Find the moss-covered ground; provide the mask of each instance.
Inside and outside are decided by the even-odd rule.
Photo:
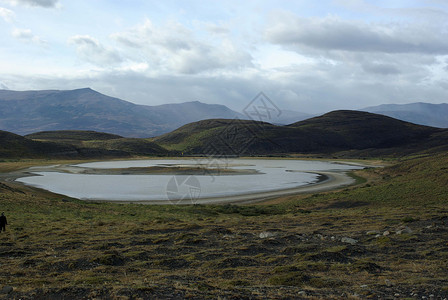
[[[20,299],[51,298],[81,299],[102,298],[130,299],[165,298],[358,298],[420,298],[447,298],[448,292],[448,155],[442,153],[435,156],[413,157],[393,161],[389,167],[356,171],[357,185],[342,190],[319,194],[282,197],[267,203],[247,206],[224,205],[158,206],[130,204],[88,203],[5,181],[0,182],[0,209],[8,216],[7,232],[0,233],[0,289],[5,286],[13,287],[13,291],[0,296]],[[4,172],[31,165],[37,161],[5,161],[0,163],[0,169]]]

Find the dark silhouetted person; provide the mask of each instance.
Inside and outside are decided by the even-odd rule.
[[[7,220],[6,217],[2,211],[2,213],[0,217],[0,232],[2,231],[6,231]]]

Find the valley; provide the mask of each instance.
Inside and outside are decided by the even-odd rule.
[[[322,116],[284,126],[252,121],[215,119],[188,124],[172,132],[150,139],[131,138],[91,131],[48,131],[22,136],[2,131],[0,171],[0,201],[8,219],[7,231],[1,233],[0,256],[3,271],[0,278],[10,298],[32,299],[39,298],[209,298],[226,297],[249,298],[361,298],[447,298],[448,292],[445,287],[448,277],[446,233],[448,229],[447,185],[448,181],[447,130],[417,125],[370,113],[346,111],[337,111]],[[285,170],[294,170],[291,162],[302,161],[313,164],[322,161],[381,167],[352,170],[342,173],[313,169],[321,180],[304,186],[244,195],[227,195],[192,203],[191,199],[182,202],[175,198],[147,205],[140,196],[130,201],[87,201],[22,184],[14,180],[30,172],[48,172],[59,178],[66,175],[107,176],[200,176],[206,172],[209,179],[215,177],[262,176],[247,166],[247,161],[273,161],[274,165],[285,164]],[[246,160],[239,170],[228,167],[217,170],[211,163],[219,159],[236,162]],[[90,193],[87,188],[77,187],[75,181],[63,180],[68,187]],[[185,164],[192,160],[202,162],[207,168]],[[165,181],[159,185],[165,195],[170,184]],[[159,165],[140,165],[148,160],[163,162]],[[119,179],[115,187],[126,183]],[[287,178],[300,173],[289,172]]]

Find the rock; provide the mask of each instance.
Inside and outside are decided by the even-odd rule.
[[[274,237],[278,234],[271,232],[263,232],[259,234],[259,238],[263,239],[266,238]]]
[[[402,233],[410,234],[414,232],[407,226],[400,226],[398,229],[397,227],[396,234],[404,234]]]
[[[356,244],[358,241],[352,238],[347,237],[343,237],[341,240],[341,242],[346,243],[348,243],[352,245]]]
[[[390,231],[386,230],[388,231],[383,232],[383,236],[387,236],[390,235]]]
[[[370,230],[372,231],[368,231],[367,230],[366,235],[376,235],[380,233],[379,231],[375,230]]]
[[[8,294],[12,292],[13,291],[13,287],[9,286],[4,286],[1,291],[2,294]]]
[[[299,290],[298,295],[303,296],[307,296],[307,293],[304,291],[300,291]]]

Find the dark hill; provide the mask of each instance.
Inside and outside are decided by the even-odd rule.
[[[351,150],[370,150],[363,153],[380,149],[390,149],[381,153],[393,152],[395,154],[401,151],[405,152],[422,150],[429,145],[434,147],[446,144],[447,130],[417,125],[380,115],[356,111],[334,111],[322,116],[291,124],[287,126],[276,126],[271,124],[253,121],[229,120],[208,120],[186,125],[168,134],[153,139],[167,148],[192,154],[263,155],[289,153],[332,153]]]
[[[65,131],[61,133],[55,132],[39,133],[34,135],[40,139],[34,140],[5,131],[0,131],[0,158],[68,158],[72,159],[87,158],[128,157],[134,155],[166,155],[168,151],[151,141],[145,139],[127,138],[102,133],[92,132]],[[43,139],[44,137],[48,140]]]
[[[116,135],[92,131],[73,131],[67,130],[63,131],[48,131],[31,134],[25,137],[37,141],[54,142],[60,144],[65,144],[74,146],[80,149],[91,151],[122,152],[131,155],[162,155],[167,154],[168,151],[150,140],[138,138],[126,138]]]
[[[57,143],[42,142],[34,141],[12,133],[4,131],[0,131],[0,157],[3,158],[34,157],[43,157],[66,156],[78,156],[78,151],[72,146],[56,144]]]
[[[289,125],[289,127],[297,128],[312,135],[318,132],[326,136],[329,140],[323,144],[329,146],[333,145],[342,148],[360,149],[373,148],[388,148],[421,141],[427,138],[431,135],[442,130],[430,127],[418,125],[402,121],[389,117],[376,114],[356,111],[334,111],[324,115]]]

